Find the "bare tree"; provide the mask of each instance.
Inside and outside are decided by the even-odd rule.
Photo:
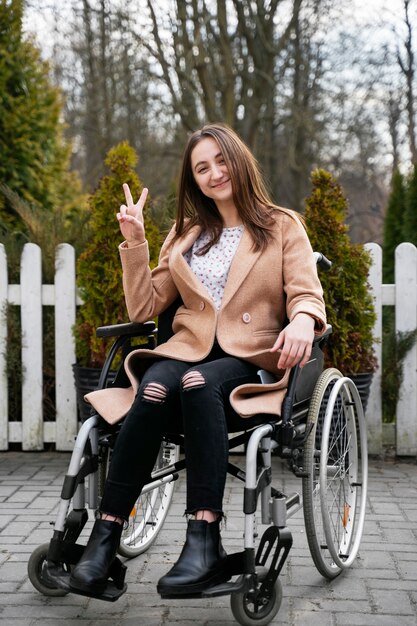
[[[214,2],[191,0],[175,0],[172,14],[166,15],[155,0],[146,0],[151,23],[151,32],[139,31],[137,37],[156,61],[157,69],[154,75],[163,82],[170,94],[173,111],[187,131],[194,129],[204,122],[221,120],[233,125],[260,157],[264,166],[268,164],[268,157],[271,153],[274,134],[276,88],[283,65],[277,62],[286,50],[302,0],[293,0],[290,14],[284,18],[285,12],[279,12],[284,0],[259,1],[241,0],[218,0]]]
[[[401,101],[397,94],[391,88],[388,92],[387,111],[388,109],[388,124],[392,147],[392,170],[394,171],[399,168],[400,158],[400,144],[399,125],[402,113],[401,106]]]
[[[224,121],[232,125],[252,147],[269,179],[275,201],[302,210],[303,199],[309,192],[309,174],[314,167],[325,167],[345,181],[347,195],[353,198],[350,219],[355,233],[360,233],[362,215],[382,215],[384,181],[389,182],[390,155],[394,166],[404,160],[405,119],[413,105],[413,74],[407,98],[396,85],[404,74],[399,68],[395,47],[398,35],[387,55],[378,36],[370,49],[372,31],[385,26],[374,20],[362,33],[351,5],[329,0],[150,0],[72,0],[73,20],[68,20],[68,49],[64,67],[54,72],[66,91],[66,119],[74,144],[74,164],[90,188],[102,172],[102,158],[110,146],[125,138],[139,151],[141,175],[156,195],[165,195],[171,187],[186,133],[207,121]],[[404,69],[414,68],[411,11],[407,12],[408,46],[399,44]],[[403,0],[410,9],[413,0]]]
[[[165,86],[170,95],[173,111],[187,132],[207,121],[224,121],[235,127],[256,154],[270,183],[272,192],[277,201],[301,210],[303,197],[308,193],[309,173],[316,163],[321,145],[319,137],[322,128],[321,99],[322,54],[319,33],[331,2],[323,0],[294,0],[289,4],[281,0],[215,0],[174,0],[172,13],[163,12],[157,0],[146,0],[150,24],[149,30],[143,29],[136,35],[156,62],[154,74]]]
[[[408,134],[408,139],[412,162],[417,165],[417,147],[415,111],[415,96],[414,92],[415,86],[415,73],[416,71],[413,44],[413,28],[410,13],[410,6],[411,0],[404,0],[404,23],[406,31],[406,35],[403,44],[403,53],[398,47],[397,54],[398,64],[405,79],[406,85],[406,103]]]
[[[74,143],[73,166],[80,171],[88,188],[92,188],[103,171],[103,159],[109,148],[126,138],[138,152],[142,152],[146,143],[150,141],[150,120],[156,118],[155,107],[150,102],[148,65],[144,52],[132,36],[131,17],[121,2],[111,2],[107,0],[75,0],[73,10],[72,19],[64,38],[67,47],[66,58],[58,71],[66,94],[66,117],[69,127],[68,132]]]
[[[326,12],[324,3],[306,2],[294,15],[294,28],[289,45],[286,51],[288,61],[284,77],[277,86],[275,118],[276,122],[275,141],[275,157],[277,173],[273,181],[274,195],[284,203],[298,210],[302,209],[304,199],[310,191],[310,174],[313,168],[321,163],[322,153],[326,132],[326,121],[329,116],[324,98],[324,60],[323,35],[320,10],[323,16]]]

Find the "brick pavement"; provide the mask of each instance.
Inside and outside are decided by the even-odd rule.
[[[226,625],[235,623],[226,597],[209,600],[161,600],[155,589],[155,582],[168,569],[179,553],[185,530],[183,480],[178,481],[174,502],[164,527],[156,543],[147,553],[129,562],[127,575],[128,591],[117,603],[109,603],[70,594],[63,598],[44,597],[33,589],[27,577],[27,561],[34,548],[51,538],[51,526],[69,456],[64,453],[36,453],[8,452],[0,454],[0,620],[2,626],[111,626]],[[316,571],[308,551],[301,511],[288,522],[294,538],[294,545],[281,577],[284,595],[281,609],[272,624],[287,626],[417,626],[417,467],[416,463],[389,459],[370,461],[369,505],[361,553],[352,568],[332,582],[325,581]],[[226,491],[227,528],[223,533],[225,547],[231,551],[241,549],[241,483],[237,488],[231,480]],[[300,489],[302,484],[285,469],[280,486],[288,492]],[[281,460],[275,459],[275,477],[282,471]]]

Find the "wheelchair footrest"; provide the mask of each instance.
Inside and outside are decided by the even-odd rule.
[[[69,587],[68,590],[71,593],[86,596],[88,597],[105,601],[114,602],[118,600],[127,590],[127,586],[125,583],[122,589],[117,588],[115,584],[111,581],[108,581],[107,586],[103,593],[99,595],[94,594],[90,592],[84,592],[80,590]]]
[[[250,587],[249,581],[253,579],[251,575],[246,576],[242,575],[234,582],[229,582],[213,586],[209,588],[201,593],[201,597],[204,598],[218,597],[220,596],[229,595],[233,593],[243,593],[247,591]]]
[[[236,592],[247,591],[247,576],[242,575],[245,570],[246,556],[245,551],[228,554],[226,560],[225,568],[230,578],[231,577],[239,574],[239,578],[235,581],[218,584],[208,588],[201,593],[201,597],[214,597],[226,595]]]
[[[240,576],[235,582],[227,582],[214,585],[198,592],[182,593],[179,589],[177,593],[160,593],[161,598],[166,599],[174,599],[181,600],[188,599],[205,598],[216,597],[226,595],[232,594],[230,593],[247,591],[249,587],[248,583],[246,581],[244,576]]]
[[[251,575],[245,576],[241,574],[245,571],[245,551],[234,553],[227,555],[225,562],[222,567],[224,568],[224,577],[226,581],[233,576],[239,575],[239,578],[233,582],[221,582],[215,583],[203,590],[195,592],[184,593],[184,590],[180,588],[175,592],[169,593],[160,593],[161,597],[165,599],[180,599],[203,598],[222,596],[237,592],[247,591],[249,587],[248,579],[251,579]]]
[[[127,590],[127,586],[124,582],[125,574],[127,569],[117,557],[110,570],[110,574],[116,581],[108,579],[106,589],[100,594],[96,594],[92,592],[85,592],[71,587],[70,582],[70,572],[65,570],[61,563],[54,563],[50,561],[45,561],[42,568],[42,578],[45,582],[69,592],[101,600],[113,602],[119,599]]]

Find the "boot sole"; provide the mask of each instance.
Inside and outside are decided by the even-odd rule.
[[[214,574],[211,577],[200,582],[186,585],[157,585],[157,591],[163,599],[167,599],[187,596],[190,597],[198,597],[200,593],[215,585],[230,581],[231,575],[222,571]]]

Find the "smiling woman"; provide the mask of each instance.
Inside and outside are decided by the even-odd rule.
[[[208,124],[190,136],[183,155],[176,222],[161,248],[158,266],[151,271],[143,218],[147,188],[135,203],[127,184],[123,185],[126,201],[116,215],[125,240],[119,247],[122,264],[125,297],[130,320],[141,322],[159,315],[180,299],[181,303],[172,322],[173,335],[152,350],[140,349],[130,352],[124,364],[133,387],[124,390],[124,407],[117,389],[106,389],[88,394],[87,398],[103,418],[125,418],[115,445],[101,503],[101,516],[96,521],[86,549],[71,575],[70,587],[87,595],[104,590],[121,531],[120,520],[127,520],[140,492],[149,477],[165,430],[174,415],[182,415],[187,463],[187,513],[190,517],[185,545],[177,564],[158,582],[158,592],[165,598],[195,594],[230,578],[220,534],[229,445],[228,430],[235,419],[243,431],[251,414],[245,393],[258,396],[261,414],[279,414],[287,377],[286,368],[308,363],[315,334],[321,335],[326,327],[324,304],[313,253],[305,230],[295,213],[274,205],[266,192],[256,159],[235,132],[223,124]],[[257,370],[264,369],[275,375],[275,384],[262,385]]]

